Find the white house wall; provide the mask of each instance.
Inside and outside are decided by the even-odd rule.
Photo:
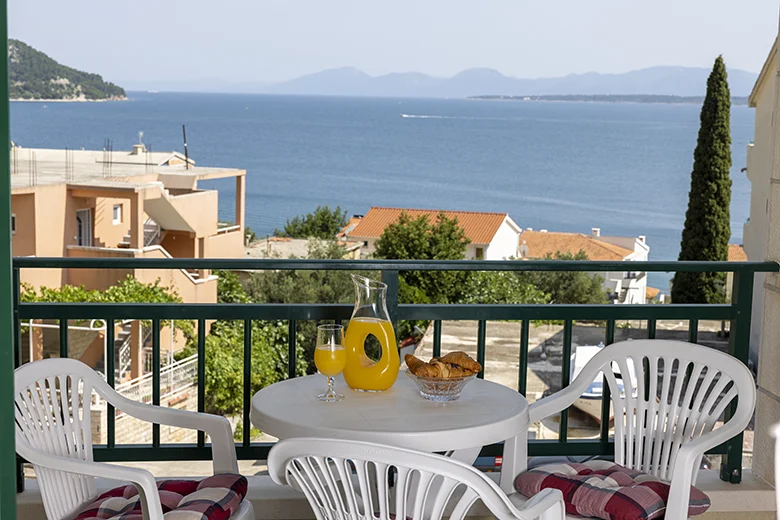
[[[487,249],[484,257],[488,260],[502,260],[517,256],[517,251],[520,232],[515,228],[505,219],[497,231]]]
[[[770,188],[770,180],[772,176],[774,144],[773,115],[775,109],[777,84],[775,72],[766,75],[756,101],[755,118],[754,143],[748,146],[747,161],[747,176],[751,184],[750,218],[743,228],[743,247],[750,261],[762,261],[766,259],[766,246],[768,235],[769,217],[768,213]],[[762,331],[764,308],[764,287],[765,273],[756,273],[754,280],[753,307],[753,317],[751,325],[750,348],[751,359],[756,362]]]

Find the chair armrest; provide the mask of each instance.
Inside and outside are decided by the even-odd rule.
[[[542,490],[522,505],[522,508],[518,509],[518,517],[527,520],[538,518],[541,520],[564,520],[566,515],[562,492],[560,490],[548,488]]]
[[[111,404],[116,408],[134,417],[148,422],[202,431],[208,434],[211,438],[213,465],[213,473],[238,473],[238,467],[232,430],[229,422],[225,417],[202,413],[180,410],[136,402],[121,395],[101,380],[94,388]]]
[[[138,488],[143,507],[144,520],[164,520],[162,508],[156,482],[153,476],[149,471],[137,468],[133,468],[64,457],[27,449],[17,444],[17,449],[20,455],[33,464],[50,469],[76,474],[129,482]]]
[[[530,425],[536,423],[546,418],[572,406],[585,389],[580,390],[576,387],[572,385],[542,399],[536,401],[529,406]]]

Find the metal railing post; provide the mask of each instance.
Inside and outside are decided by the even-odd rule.
[[[733,297],[732,302],[735,312],[730,324],[729,353],[743,363],[748,366],[750,346],[750,337],[754,276],[753,272],[738,269],[734,272],[732,293]],[[727,451],[723,458],[720,470],[720,479],[734,484],[741,482],[742,470],[743,432],[727,442]],[[725,421],[729,419],[736,410],[737,399],[725,411]]]

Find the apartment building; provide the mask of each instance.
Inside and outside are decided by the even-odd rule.
[[[14,256],[133,258],[237,258],[244,256],[245,170],[196,166],[193,161],[176,152],[151,152],[142,144],[136,144],[130,152],[12,148],[12,243]],[[20,272],[21,281],[36,287],[58,288],[64,285],[83,286],[88,289],[104,290],[130,275],[146,284],[160,279],[161,284],[176,291],[185,303],[217,303],[217,277],[208,271],[173,269],[140,270],[136,269],[33,269]],[[126,371],[128,377],[138,377],[143,371],[141,350],[144,336],[139,322],[117,325],[117,350],[124,348],[127,355],[118,357],[118,365],[126,361],[132,366],[117,369]],[[231,225],[220,224],[218,214],[218,194],[216,190],[198,188],[199,181],[235,178],[235,216]],[[44,356],[45,327],[28,339],[30,360]],[[105,357],[98,354],[99,335],[91,342],[85,339],[84,352],[76,356],[94,365]],[[162,338],[169,337],[169,351],[177,342],[176,335],[163,333]]]

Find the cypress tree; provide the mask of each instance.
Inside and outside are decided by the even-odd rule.
[[[715,62],[707,83],[707,92],[701,111],[698,139],[694,154],[694,160],[688,206],[681,242],[680,261],[727,261],[730,235],[730,217],[731,181],[729,173],[731,165],[730,110],[730,93],[728,85],[726,67],[720,55]],[[722,303],[725,298],[725,273],[704,272],[706,273],[677,272],[672,283],[672,302],[677,303]]]

